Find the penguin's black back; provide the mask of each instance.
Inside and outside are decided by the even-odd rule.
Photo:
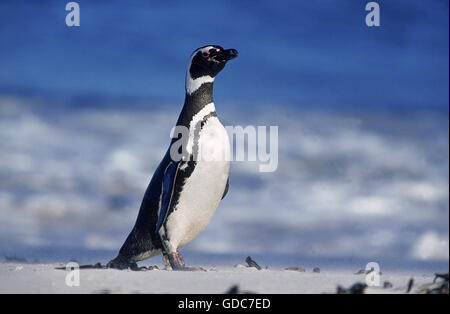
[[[162,182],[164,171],[170,162],[169,149],[156,170],[147,188],[142,201],[137,219],[133,228],[120,250],[119,254],[128,258],[132,258],[145,252],[160,249],[162,249],[162,244],[159,235],[155,232],[158,219],[158,209],[162,186]]]

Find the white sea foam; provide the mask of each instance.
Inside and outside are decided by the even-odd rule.
[[[231,166],[230,189],[206,230],[185,249],[198,252],[229,253],[294,253],[310,256],[404,257],[448,260],[448,245],[440,241],[449,235],[449,174],[448,118],[436,115],[412,114],[398,119],[389,113],[349,114],[323,111],[249,116],[231,108],[221,107],[219,114],[225,123],[239,125],[279,125],[279,164],[276,173],[260,173],[255,162],[233,162]],[[49,247],[57,252],[58,248],[83,247],[87,249],[117,249],[133,226],[143,194],[153,172],[168,147],[169,133],[178,114],[177,110],[85,109],[57,112],[51,112],[2,99],[0,107],[0,255],[21,254],[20,247]],[[431,252],[424,249],[430,242],[432,246]]]

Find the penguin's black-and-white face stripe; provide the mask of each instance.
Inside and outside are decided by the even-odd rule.
[[[205,46],[207,47],[200,48],[194,51],[191,56],[187,70],[186,77],[186,91],[189,95],[196,91],[199,87],[205,83],[210,83],[214,82],[214,77],[207,74],[197,77],[196,78],[196,73],[191,74],[191,69],[194,59],[199,54],[204,55],[209,54],[209,50],[214,49],[214,46]],[[196,67],[192,68],[195,72]]]
[[[186,76],[186,91],[190,96],[204,84],[214,82],[215,77],[225,66],[226,62],[238,56],[238,52],[234,49],[224,49],[220,46],[214,45],[209,45],[200,48],[194,51],[191,57]]]

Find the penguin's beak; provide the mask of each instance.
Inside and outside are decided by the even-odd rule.
[[[238,55],[238,51],[235,49],[228,49],[224,51],[225,57],[224,55],[225,60],[228,60],[226,61],[236,58]]]
[[[217,61],[226,62],[237,57],[238,55],[238,51],[235,49],[226,49],[228,50],[223,50],[219,52],[217,56],[215,57]]]

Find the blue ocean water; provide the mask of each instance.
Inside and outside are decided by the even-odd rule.
[[[65,26],[65,0],[0,0],[0,256],[18,256],[30,260],[105,259],[114,255],[133,225],[145,187],[167,147],[170,128],[177,118],[184,96],[185,69],[190,53],[197,47],[212,43],[239,50],[239,57],[231,62],[216,80],[215,101],[223,125],[279,125],[279,166],[275,173],[259,173],[253,163],[232,162],[229,194],[222,202],[209,227],[185,249],[187,256],[244,256],[254,254],[275,262],[280,254],[287,261],[303,260],[352,261],[395,260],[434,261],[448,266],[449,228],[449,87],[448,1],[381,1],[381,27],[371,29],[365,25],[365,1],[171,1],[167,3],[152,1],[78,1],[81,9],[81,27]]]
[[[65,24],[65,1],[57,0],[30,1],[24,0],[2,0],[0,4],[0,89],[3,93],[51,95],[68,103],[87,106],[106,98],[109,104],[125,99],[135,103],[144,98],[145,104],[158,103],[179,106],[183,101],[184,72],[189,55],[197,47],[212,43],[237,48],[241,54],[220,77],[221,88],[216,90],[216,101],[237,102],[256,109],[262,104],[289,104],[294,106],[361,107],[396,107],[448,108],[448,88],[449,80],[448,1],[379,1],[381,9],[381,27],[368,28],[365,24],[365,1],[249,1],[172,1],[165,3],[154,1],[78,1],[81,9],[81,26],[69,28]]]

